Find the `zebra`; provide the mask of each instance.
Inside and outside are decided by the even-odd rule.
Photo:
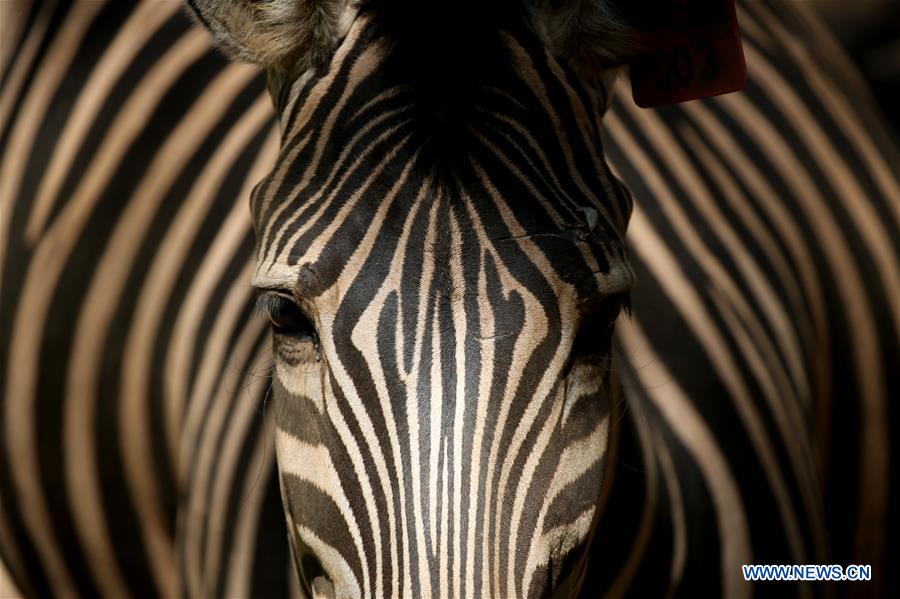
[[[277,486],[271,471],[273,451],[263,416],[269,341],[263,323],[251,316],[254,297],[248,283],[253,241],[244,198],[277,154],[277,136],[263,78],[247,65],[230,65],[210,48],[206,34],[192,25],[178,2],[106,3],[3,2],[0,168],[2,283],[0,287],[0,332],[3,462],[0,472],[0,555],[25,596],[172,596],[178,592],[178,563],[214,575],[200,584],[222,586],[219,595],[250,596],[251,589],[266,588],[270,596],[287,594],[286,567],[255,558],[253,551],[267,547],[276,555],[287,552]],[[213,502],[204,495],[224,486]]]
[[[823,61],[828,42],[804,16],[776,4],[747,3],[741,11],[752,81],[744,101],[733,97],[649,113],[636,111],[620,96],[603,119],[606,152],[613,167],[637,198],[628,241],[638,284],[632,295],[632,317],[618,320],[617,331],[625,351],[617,367],[628,398],[626,403],[610,402],[618,417],[610,420],[610,454],[616,457],[605,474],[611,478],[596,522],[587,585],[614,591],[717,590],[721,594],[748,592],[748,586],[734,586],[739,573],[733,559],[801,559],[832,554],[843,558],[881,549],[865,536],[854,543],[855,530],[865,530],[866,522],[847,517],[846,509],[865,516],[865,506],[879,504],[864,496],[869,486],[857,483],[854,465],[872,457],[873,447],[862,444],[856,434],[872,421],[860,419],[859,429],[854,429],[855,406],[837,408],[837,401],[853,394],[861,378],[883,385],[882,395],[865,396],[876,406],[897,387],[890,369],[873,376],[878,360],[870,364],[856,358],[874,338],[886,365],[896,353],[896,340],[890,327],[861,335],[855,344],[841,342],[850,321],[858,323],[840,294],[832,267],[854,268],[869,286],[863,318],[886,324],[894,314],[890,276],[875,277],[872,272],[891,274],[877,258],[878,227],[868,228],[865,211],[875,210],[890,235],[897,180],[890,170],[895,150],[878,129],[878,121],[859,108],[867,99],[854,91],[852,75],[843,65]],[[788,502],[780,505],[768,485],[756,445],[741,455],[740,439],[752,425],[752,415],[716,412],[716,401],[741,399],[732,392],[734,382],[750,386],[755,409],[764,410],[766,400],[791,395],[820,401],[825,391],[833,389],[835,415],[852,425],[837,435],[848,435],[828,484],[839,501],[822,526],[821,504],[808,509],[803,494],[810,489],[794,479],[792,447],[775,422],[765,418],[766,445],[777,454],[776,472],[786,477],[790,483]],[[47,550],[28,548],[30,529],[21,526],[2,538],[3,555],[16,577],[31,594],[47,594],[34,584],[60,584],[58,580],[26,575],[10,556],[25,555],[26,572],[41,572]],[[21,292],[20,271],[9,265],[25,260],[24,223],[10,228],[15,246],[3,249],[4,336],[14,316],[7,313]],[[825,131],[827,136],[808,138],[809,130],[776,119],[788,112],[794,121],[805,123],[782,102],[786,92],[800,95],[811,112],[813,131]],[[681,178],[692,166],[734,217],[732,221],[710,211],[695,182]],[[819,153],[812,141],[846,142],[837,158],[848,161],[851,184],[862,186],[862,193],[841,197],[848,183],[836,157]],[[184,577],[193,595],[227,594],[226,586],[214,576],[210,580],[187,573]],[[811,231],[803,227],[813,213],[820,219],[834,219],[832,200],[850,217],[838,220],[840,236],[831,236],[825,227]],[[742,308],[735,315],[723,270],[734,278],[739,289],[749,289],[750,315]],[[770,280],[779,282],[774,299],[766,297],[752,266],[762,264],[778,273]],[[803,55],[791,38],[799,33],[822,44],[821,54]],[[84,580],[109,578],[110,572],[98,572],[92,559],[73,588],[90,593]],[[141,571],[139,558],[118,564],[132,592],[141,588],[131,576]],[[266,300],[264,304],[282,324],[298,317],[288,306]],[[688,213],[692,222],[709,229],[694,239],[670,204]],[[803,172],[817,174],[818,195],[790,178]],[[770,320],[781,310],[798,319],[787,334]],[[777,357],[761,352],[765,368],[761,369],[750,360],[760,343],[769,343]],[[12,494],[19,491],[20,480],[2,482],[4,514]],[[87,542],[72,538],[59,557],[71,560]],[[741,325],[748,319],[762,323],[759,335],[749,340]],[[829,256],[818,240],[845,242],[849,247]],[[800,368],[790,358],[791,334],[801,340]],[[668,253],[684,260],[672,268],[677,277],[656,269],[673,266],[658,259]],[[789,160],[782,148],[789,148],[801,165],[778,165],[769,159]],[[10,423],[10,401],[24,397],[5,392],[4,422]],[[739,360],[737,371],[722,368],[721,355]],[[4,531],[23,514],[17,506],[2,524]],[[684,300],[686,290],[708,291],[694,303]],[[843,367],[841,353],[832,355],[834,343],[844,351],[852,368]],[[228,416],[220,415],[202,426],[222,426]],[[210,58],[209,72],[231,68]],[[792,525],[800,528],[800,545],[788,536]],[[248,304],[239,316],[253,330]],[[839,168],[821,171],[820,155]],[[33,207],[13,204],[27,220]],[[52,372],[50,355],[39,364],[43,372]],[[56,509],[69,498],[48,496]],[[711,261],[703,245],[721,249]],[[672,342],[679,339],[690,340],[690,352]],[[35,169],[46,169],[47,157],[37,157]],[[729,238],[723,224],[737,229],[738,237]],[[834,535],[832,539],[815,539],[825,528]],[[236,205],[246,213],[245,200],[235,193]],[[880,557],[871,553],[878,581]],[[710,343],[704,325],[719,333]],[[822,451],[834,432],[822,433]],[[790,389],[806,380],[813,381],[807,389]],[[780,124],[775,130],[760,130],[767,122]],[[836,368],[822,367],[822,360],[834,359]],[[784,208],[771,205],[777,191]],[[738,499],[730,511],[722,498]],[[204,308],[214,313],[222,308],[214,303]],[[9,428],[4,427],[4,441],[10,446]],[[770,525],[776,510],[781,526]],[[52,308],[71,318],[55,301]],[[236,346],[237,332],[225,341]],[[85,235],[83,253],[93,240]],[[45,402],[49,394],[46,390],[36,396]],[[60,534],[53,524],[47,529],[51,535]],[[660,181],[669,188],[668,195],[660,191]],[[817,414],[816,426],[829,414]],[[117,549],[129,544],[117,537]],[[64,366],[69,356],[55,356]],[[798,427],[820,430],[811,423]],[[853,493],[858,487],[862,492],[859,501]],[[43,326],[32,319],[25,326]],[[198,412],[215,407],[207,402]],[[717,431],[716,423],[732,427]],[[164,245],[156,236],[148,242]],[[887,468],[886,460],[872,465]],[[75,511],[75,518],[84,518],[84,512]],[[808,414],[811,403],[800,405]],[[810,79],[805,87],[799,75]],[[17,361],[19,369],[31,366]],[[4,165],[11,155],[4,152]],[[241,274],[237,267],[229,275]]]

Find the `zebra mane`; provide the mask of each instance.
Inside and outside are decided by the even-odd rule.
[[[641,35],[639,29],[616,0],[528,0],[531,24],[552,54],[567,63],[582,77],[595,77],[612,67],[622,64],[641,46]]]
[[[273,70],[296,74],[309,68],[322,67],[349,28],[350,24],[361,9],[377,6],[395,16],[405,11],[420,12],[425,5],[438,6],[444,3],[396,0],[386,2],[378,0],[186,0],[190,13],[210,31],[218,47],[236,59],[257,63]],[[488,11],[517,10],[523,14],[551,53],[584,77],[593,77],[620,63],[639,46],[637,29],[621,9],[620,0],[511,0],[487,4],[463,1],[449,2],[435,10],[435,14],[457,13],[450,22],[476,26]],[[453,43],[458,46],[468,43],[466,34],[454,37]],[[416,24],[423,28],[442,27],[441,23],[434,21]]]

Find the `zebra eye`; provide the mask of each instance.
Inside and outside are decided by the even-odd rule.
[[[315,329],[311,320],[296,304],[293,300],[285,296],[270,292],[260,294],[257,300],[256,310],[267,317],[275,334],[282,336],[298,339],[307,338],[315,341]]]
[[[591,357],[602,357],[609,353],[615,321],[622,312],[630,313],[630,296],[627,292],[606,297],[581,323],[573,345],[574,354]]]

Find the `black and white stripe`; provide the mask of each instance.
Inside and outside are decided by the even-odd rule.
[[[298,569],[312,587],[321,567],[334,585],[376,596],[418,591],[449,595],[523,594],[556,584],[561,593],[585,584],[584,592],[751,594],[740,576],[740,563],[873,563],[876,581],[853,592],[894,595],[896,464],[890,431],[896,430],[900,324],[900,197],[896,146],[870,110],[851,70],[808,14],[775,2],[740,3],[751,84],[743,94],[644,112],[619,95],[601,121],[599,99],[513,27],[502,40],[511,65],[439,148],[463,149],[467,159],[438,170],[415,88],[378,75],[392,61],[383,33],[361,19],[350,30],[330,69],[303,79],[283,98],[282,149],[277,159],[261,82],[247,67],[226,66],[168,2],[128,7],[87,3],[21,9],[14,60],[0,64],[2,259],[0,359],[4,461],[0,474],[0,551],[7,566],[26,594],[167,594],[177,587],[193,597],[283,594],[284,546],[270,441],[259,412],[274,409],[281,484],[293,528]],[[563,369],[585,303],[618,287],[603,287],[626,257],[618,237],[629,209],[599,150],[600,130],[608,161],[636,198],[627,240],[636,281],[631,319],[620,319],[618,372],[627,400],[598,400],[596,367],[572,365],[568,398],[551,379]],[[273,400],[266,402],[269,338],[253,315],[250,280],[277,293],[263,301],[277,326]],[[580,486],[563,484],[580,472],[557,463],[580,464],[602,495],[576,509],[562,501]],[[594,534],[589,556],[554,562],[585,518]],[[255,263],[245,198],[273,162],[277,166],[256,189],[251,214],[259,236]],[[575,290],[570,308],[561,289],[582,281],[582,267],[606,274]],[[788,586],[771,589],[800,595],[851,589]],[[546,490],[565,487],[557,503]]]
[[[637,565],[629,578],[640,586],[653,584],[641,573],[671,564],[672,587],[712,586],[700,577],[711,568],[722,572],[716,592],[730,596],[750,591],[740,576],[739,563],[871,563],[876,580],[853,591],[873,595],[896,592],[897,579],[888,565],[896,560],[896,541],[889,535],[897,516],[892,504],[897,465],[892,437],[898,414],[891,401],[900,388],[896,365],[900,356],[900,193],[897,148],[852,69],[806,8],[765,1],[739,4],[751,84],[743,93],[652,111],[637,111],[626,97],[618,98],[605,121],[609,159],[636,197],[628,238],[637,280],[632,319],[617,324],[623,350],[632,367],[637,400],[629,395],[629,407],[640,406],[652,435],[671,455],[654,452],[656,493],[645,495],[642,520],[634,513],[634,538],[647,529],[648,544],[634,543],[628,559]],[[610,518],[626,512],[609,509]]]
[[[272,447],[254,433],[264,427],[259,405],[268,386],[269,340],[259,320],[250,317],[254,296],[248,284],[253,243],[245,199],[272,159],[277,137],[261,78],[250,67],[230,65],[210,49],[205,33],[193,27],[177,2],[148,2],[135,5],[91,1],[71,4],[3,2],[4,15],[21,18],[11,60],[3,65],[0,158],[2,197],[2,286],[0,304],[3,466],[0,470],[0,544],[4,561],[27,596],[172,595],[181,580],[195,584],[190,595],[246,595],[268,571],[238,546],[253,547],[261,525],[280,541],[279,518],[263,511],[262,501],[278,502],[276,482],[269,477]],[[177,576],[179,561],[199,572]],[[274,568],[283,583],[284,567]]]
[[[300,79],[284,102],[282,152],[271,174],[258,187],[251,206],[258,238],[255,286],[267,293],[278,311],[303,310],[313,326],[297,330],[275,318],[276,445],[289,524],[296,532],[295,555],[308,589],[323,585],[339,596],[539,594],[582,574],[563,562],[585,564],[578,549],[586,550],[603,472],[609,421],[608,357],[611,325],[633,280],[621,239],[631,200],[603,161],[598,127],[600,100],[549,57],[534,36],[511,21],[506,31],[471,40],[481,61],[435,79],[405,53],[414,50],[381,29],[377,12],[359,16],[324,74]],[[584,322],[599,328],[580,332]]]

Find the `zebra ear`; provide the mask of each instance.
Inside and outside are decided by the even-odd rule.
[[[339,40],[340,31],[345,28],[347,12],[356,3],[349,0],[186,0],[191,13],[210,31],[217,46],[234,58],[258,64],[270,69],[298,72],[306,67],[319,65],[326,61]]]
[[[588,78],[602,76],[611,68],[622,64],[641,47],[641,36],[631,17],[625,11],[622,0],[531,0],[530,13],[533,26],[553,55],[573,68],[580,76]]]

